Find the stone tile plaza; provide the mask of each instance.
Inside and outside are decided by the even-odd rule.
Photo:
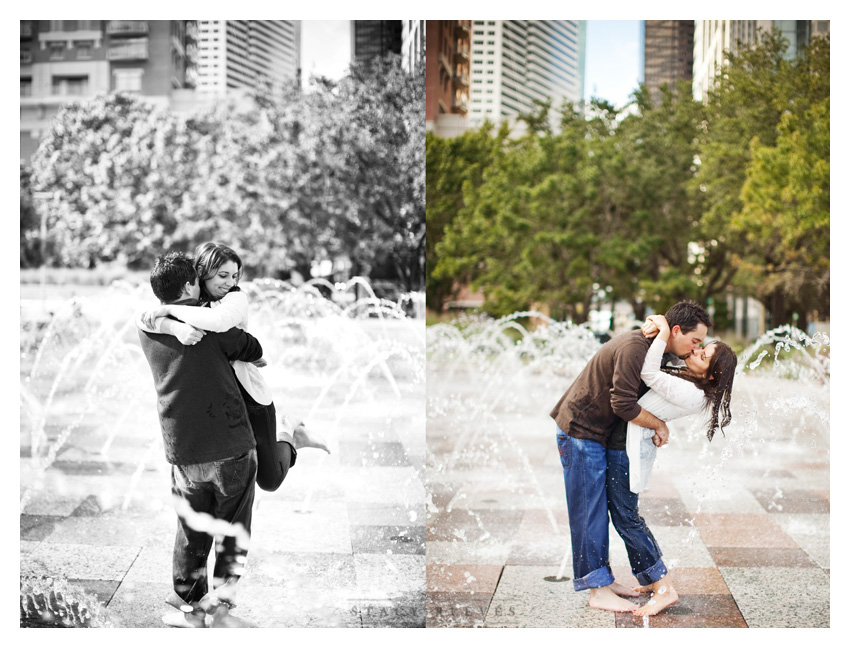
[[[781,379],[755,374],[738,377],[732,402],[733,424],[709,443],[698,415],[670,422],[671,444],[659,451],[650,488],[640,495],[640,510],[661,548],[680,600],[652,618],[589,608],[587,591],[574,592],[569,528],[562,470],[555,440],[555,425],[547,413],[570,383],[577,364],[565,353],[554,370],[549,357],[524,354],[524,365],[507,352],[476,365],[475,352],[492,332],[465,339],[447,335],[442,353],[429,352],[440,344],[429,341],[428,416],[427,627],[539,628],[620,628],[637,627],[726,628],[830,627],[830,522],[829,387],[815,382]],[[623,542],[610,526],[610,563],[616,579],[629,587],[639,585],[631,573]],[[579,353],[583,340],[578,336],[566,342]]]

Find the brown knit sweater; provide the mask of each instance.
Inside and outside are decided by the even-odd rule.
[[[640,329],[616,336],[601,347],[558,402],[550,414],[560,429],[575,438],[596,441],[611,449],[625,450],[625,422],[634,418],[642,411],[636,400],[647,390],[639,375],[652,340],[644,337]]]

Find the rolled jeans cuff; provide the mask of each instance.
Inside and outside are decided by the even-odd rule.
[[[610,566],[606,565],[597,569],[581,578],[574,578],[573,585],[575,591],[582,591],[588,589],[603,587],[609,585],[615,581]]]
[[[662,560],[660,559],[656,563],[646,570],[645,571],[634,574],[640,585],[646,586],[658,581],[668,573],[668,571]]]

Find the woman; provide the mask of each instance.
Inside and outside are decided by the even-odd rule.
[[[229,246],[216,242],[207,242],[198,246],[194,253],[195,266],[201,290],[201,300],[208,308],[186,305],[165,305],[141,315],[141,324],[149,330],[176,335],[184,344],[195,344],[205,331],[223,332],[235,327],[246,328],[249,303],[246,295],[238,286],[243,267],[240,257]],[[256,363],[234,362],[233,366],[245,403],[257,445],[258,464],[257,483],[264,491],[276,491],[297,459],[297,448],[312,447],[331,452],[319,436],[308,431],[301,423],[292,430],[287,417],[283,415],[281,429],[277,428],[276,413],[269,387],[257,368],[266,365],[264,359]],[[186,324],[169,320],[166,316],[172,316]],[[203,331],[189,331],[185,325],[199,329]]]
[[[653,325],[643,330],[649,334],[657,328],[658,332],[645,358],[641,378],[650,389],[638,402],[643,408],[664,421],[705,411],[709,412],[707,435],[710,441],[717,429],[722,430],[731,420],[730,403],[737,358],[731,348],[723,342],[713,341],[684,359],[684,367],[672,369],[670,373],[661,369],[662,357],[670,335],[670,328],[664,315],[653,315],[647,319]],[[627,434],[627,460],[623,463],[608,463],[608,478],[610,483],[609,510],[614,527],[625,542],[632,570],[642,583],[637,592],[652,592],[652,598],[647,604],[633,611],[634,615],[654,615],[679,599],[660,557],[662,553],[638,511],[638,493],[647,487],[656,448],[652,440],[654,432],[629,423]]]

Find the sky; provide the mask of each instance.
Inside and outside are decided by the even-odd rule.
[[[350,39],[350,21],[312,21],[304,20],[302,24],[301,36],[302,40],[301,61],[302,75],[302,87],[308,88],[310,76],[314,74],[328,77],[335,80],[341,78],[346,72],[351,60]]]
[[[630,101],[630,95],[637,87],[641,76],[639,47],[640,41],[640,20],[588,20],[587,27],[584,100],[588,100],[593,96],[607,100],[619,107]]]

